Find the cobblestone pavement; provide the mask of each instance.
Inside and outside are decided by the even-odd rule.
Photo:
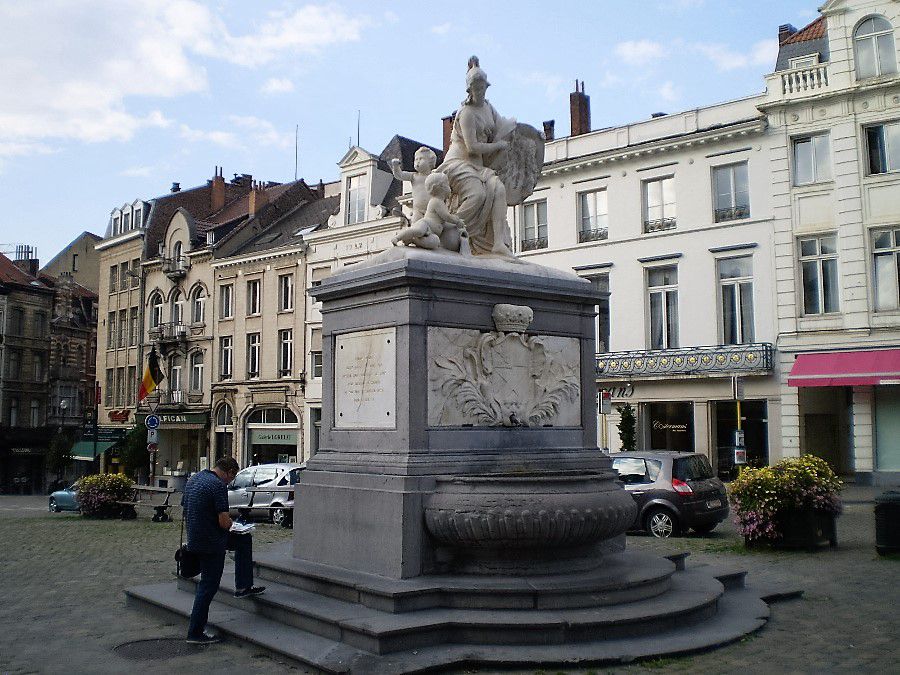
[[[179,539],[179,523],[153,524],[145,512],[137,521],[93,521],[74,514],[50,514],[45,511],[46,497],[0,497],[0,565],[3,571],[4,598],[0,605],[0,673],[121,673],[149,667],[167,673],[298,673],[304,670],[235,643],[185,649],[181,655],[153,661],[127,660],[113,651],[118,644],[161,637],[180,639],[185,631],[184,622],[170,622],[124,607],[124,587],[172,579],[174,565],[171,558]],[[838,521],[838,548],[814,553],[745,552],[732,525],[725,523],[709,537],[688,537],[662,542],[641,536],[629,537],[629,547],[665,553],[689,549],[693,564],[706,562],[748,568],[748,580],[797,586],[805,589],[805,598],[775,604],[767,627],[738,643],[713,651],[676,659],[663,658],[616,668],[548,669],[545,674],[673,672],[712,673],[881,673],[898,672],[900,616],[896,609],[900,596],[900,556],[881,558],[875,552],[872,494],[858,491],[848,495],[845,513]],[[254,537],[256,549],[291,537],[291,531],[260,524]]]

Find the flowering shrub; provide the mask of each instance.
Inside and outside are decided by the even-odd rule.
[[[97,474],[84,477],[78,481],[76,485],[77,495],[83,515],[93,517],[110,517],[118,514],[121,509],[115,502],[130,500],[132,496],[133,482],[124,475],[116,474]]]
[[[840,514],[842,509],[839,495],[843,484],[825,461],[812,455],[805,455],[799,458],[785,459],[770,467],[755,468],[745,467],[731,484],[730,496],[736,515],[735,521],[741,534],[748,540],[780,538],[779,518],[788,511],[809,509],[834,515]]]

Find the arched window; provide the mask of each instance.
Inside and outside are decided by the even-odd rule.
[[[233,409],[229,403],[225,402],[217,409],[215,417],[215,427],[229,427],[233,426]]]
[[[150,304],[151,311],[150,312],[150,328],[157,328],[162,324],[163,304],[162,295],[158,292],[154,292],[151,297]]]
[[[897,67],[892,24],[881,16],[872,16],[861,22],[857,27],[854,33],[854,46],[856,61],[856,71],[857,79],[864,79],[897,73]]]
[[[181,269],[184,267],[183,260],[183,250],[181,241],[176,241],[173,246],[172,251],[172,264],[173,268],[177,269]]]
[[[202,351],[197,351],[192,354],[190,358],[190,365],[191,369],[190,378],[190,390],[193,392],[203,392],[204,368],[204,355]]]
[[[191,293],[191,322],[196,324],[204,322],[204,307],[205,293],[203,287],[199,286]]]
[[[174,325],[183,323],[183,300],[180,291],[176,291],[172,296],[171,301],[171,320]]]

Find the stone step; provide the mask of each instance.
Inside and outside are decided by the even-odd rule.
[[[258,556],[256,563],[257,576],[262,579],[388,612],[404,612],[429,608],[538,609],[592,607],[633,602],[660,595],[669,589],[671,577],[677,564],[647,553],[627,551],[606,556],[601,567],[591,571],[565,575],[516,577],[464,575],[456,576],[433,575],[401,580],[396,580],[312,563],[294,558],[283,550]]]
[[[709,574],[720,581],[726,589],[736,589],[745,587],[747,570],[726,564],[714,563],[700,563],[692,565],[692,569],[700,569]]]
[[[717,601],[724,591],[722,584],[708,575],[684,571],[673,577],[670,590],[664,595],[624,604],[591,608],[489,610],[435,608],[402,613],[385,612],[279,584],[271,584],[264,595],[241,599],[233,598],[233,571],[227,568],[216,600],[330,639],[340,640],[356,648],[379,654],[421,648],[443,643],[538,644],[561,644],[596,639],[601,635],[607,639],[628,635],[647,634],[702,620],[714,614]],[[181,581],[181,586],[189,593],[193,592],[193,581]]]
[[[728,591],[717,602],[717,614],[704,621],[684,625],[678,624],[666,631],[656,633],[652,639],[640,636],[628,636],[560,645],[493,645],[453,644],[412,650],[379,656],[255,615],[237,607],[214,601],[210,611],[210,626],[227,636],[246,642],[280,657],[330,673],[351,673],[358,675],[425,672],[441,667],[475,665],[505,667],[583,667],[602,664],[629,663],[637,659],[685,654],[730,643],[763,627],[769,615],[769,608],[750,588]],[[189,617],[193,597],[170,582],[130,589],[126,593],[129,605],[146,607],[183,617]]]

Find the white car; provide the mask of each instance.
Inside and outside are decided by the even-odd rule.
[[[285,527],[291,527],[293,522],[294,493],[293,486],[298,482],[300,473],[305,466],[297,463],[273,463],[250,466],[240,471],[229,485],[229,509],[232,516],[242,516],[266,520]]]

